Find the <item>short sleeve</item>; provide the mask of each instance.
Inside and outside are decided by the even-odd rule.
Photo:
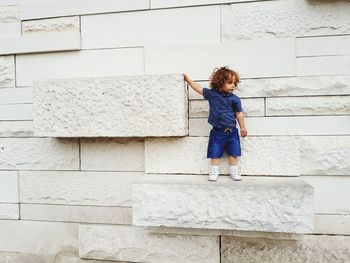
[[[237,96],[235,96],[235,100],[233,102],[233,107],[235,112],[242,112],[243,110],[241,101],[239,97]]]
[[[203,88],[203,95],[204,99],[209,100],[212,96],[212,90],[207,88]]]

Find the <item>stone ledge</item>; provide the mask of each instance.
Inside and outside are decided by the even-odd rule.
[[[188,228],[217,229],[289,233],[310,233],[313,229],[313,188],[300,178],[243,177],[242,181],[233,181],[226,176],[220,178],[216,183],[208,182],[206,176],[190,175],[159,175],[150,174],[144,176],[137,183],[133,184],[133,224],[139,226],[158,226]]]

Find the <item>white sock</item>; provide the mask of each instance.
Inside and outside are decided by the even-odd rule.
[[[230,165],[230,167],[229,168],[233,170],[234,169],[238,169],[238,166],[236,165]]]
[[[211,171],[219,172],[219,166],[215,165],[211,165]]]

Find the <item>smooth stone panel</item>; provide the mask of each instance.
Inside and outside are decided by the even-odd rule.
[[[302,178],[314,188],[314,212],[320,214],[350,214],[350,205],[348,201],[350,198],[350,194],[349,190],[350,184],[350,177],[338,176],[302,176]]]
[[[65,17],[46,19],[33,20],[23,21],[22,24],[22,29],[23,35],[42,34],[48,34],[62,32],[80,32],[80,20],[79,16],[73,16],[71,17]]]
[[[264,116],[265,112],[265,103],[263,98],[256,98],[252,99],[241,99],[244,115],[245,116]],[[200,100],[196,100],[194,101],[190,101],[189,104],[189,116],[190,118],[199,117],[208,117],[209,109],[209,103],[206,101]]]
[[[266,116],[282,116],[305,115],[350,115],[350,96],[322,96],[317,97],[294,97],[272,98],[266,98]]]
[[[15,220],[19,219],[19,204],[1,203],[0,204],[0,219],[11,219]],[[1,260],[0,262],[2,262]]]
[[[266,39],[290,37],[313,36],[332,35],[349,34],[350,30],[349,15],[350,3],[346,1],[323,1],[285,0],[283,1],[260,1],[252,3],[246,3],[227,5],[222,6],[221,20],[222,26],[222,41],[228,41],[246,39]]]
[[[242,155],[239,159],[238,165],[243,175],[292,176],[298,176],[300,173],[300,153],[299,151],[300,147],[298,138],[289,136],[287,137],[250,137],[241,139]],[[146,173],[180,173],[207,174],[209,170],[209,159],[206,158],[207,153],[208,137],[188,137],[178,139],[168,138],[156,139],[147,138],[145,142],[145,169]],[[227,156],[225,155],[221,161],[220,170],[220,174],[228,174],[228,163]]]
[[[81,138],[81,170],[87,170],[106,171],[110,170],[117,171],[144,171],[144,139],[128,138],[112,138],[104,139],[106,138],[91,139]]]
[[[296,72],[297,76],[307,76],[330,75],[350,75],[350,55],[343,55],[341,56],[332,56],[310,57],[300,57],[296,59]]]
[[[0,35],[1,39],[3,37],[16,36],[21,36],[21,23],[17,22],[13,22],[15,23],[0,23]]]
[[[16,203],[19,201],[18,194],[18,172],[16,171],[0,171],[0,203]]]
[[[82,172],[56,171],[19,171],[20,189],[20,203],[43,204],[83,205],[110,206],[131,206],[132,194],[132,183],[138,179],[144,173],[130,172],[125,172],[121,173],[115,172]]]
[[[37,136],[64,137],[135,137],[158,136],[184,136],[188,134],[188,104],[187,91],[182,74],[172,74],[170,75],[149,75],[94,78],[77,78],[71,79],[39,81],[34,83],[34,106],[35,110],[34,131]]]
[[[250,117],[245,119],[245,125],[248,132],[248,136],[265,136],[308,135],[350,135],[350,116],[289,116],[287,117]],[[207,119],[199,118],[189,120],[189,136],[209,136],[209,132],[212,127],[207,121]]]
[[[162,234],[150,233],[141,227],[127,226],[91,225],[80,224],[79,229],[79,254],[80,258],[93,259],[116,260],[137,262],[168,263],[176,263],[180,262],[187,263],[220,263],[219,242],[219,237],[205,236],[166,234]]]
[[[116,12],[140,10],[149,8],[149,0],[132,0],[126,1],[104,0],[77,0],[73,1],[69,0],[52,0],[50,1],[28,2],[29,3],[24,2],[20,4],[21,16],[22,20],[36,19],[40,18],[51,17],[55,17],[77,15],[92,14],[103,13]]]
[[[140,226],[158,226],[192,228],[219,229],[254,231],[281,232],[286,233],[309,233],[313,228],[313,191],[312,187],[299,178],[289,178],[245,177],[242,181],[238,182],[226,177],[221,179],[215,183],[209,181],[204,176],[190,175],[161,175],[147,175],[133,185],[133,224]]]
[[[350,76],[345,75],[343,76],[321,76],[299,77],[282,78],[260,79],[242,79],[240,84],[235,92],[239,97],[244,98],[264,97],[297,96],[332,95],[350,95]],[[202,95],[198,94],[189,87],[189,99],[204,99]],[[209,83],[206,81],[195,81],[204,87],[209,87]]]
[[[218,65],[226,65],[240,73],[241,77],[246,78],[278,77],[289,76],[295,76],[296,71],[295,56],[295,39],[287,38],[282,39],[258,40],[223,42],[215,44],[206,43],[202,44],[174,45],[154,46],[145,46],[145,70],[146,74],[159,74],[179,72],[183,72],[185,64],[187,73],[194,79],[205,80],[209,78],[214,68],[218,67]],[[164,63],[164,61],[171,61],[171,63]]]
[[[0,220],[0,251],[29,253],[46,255],[67,254],[76,253],[78,249],[78,224],[74,223],[65,223],[21,220]]]
[[[20,170],[24,169],[31,170],[79,170],[79,145],[77,139],[63,140],[44,138],[0,138],[0,157],[0,169],[13,170]]]
[[[331,215],[323,214],[315,214],[314,227],[314,233],[321,234],[350,235],[350,215],[348,214],[335,214]]]
[[[67,205],[53,205],[31,204],[20,204],[21,214],[21,219],[28,220],[50,221],[59,222],[67,222],[90,223],[113,224],[132,224],[132,209],[128,207],[121,207],[99,206],[89,206],[85,205],[81,206]]]
[[[340,35],[338,36],[322,36],[318,37],[298,38],[296,40],[296,57],[307,56],[315,56],[338,55],[350,55],[350,35]],[[350,11],[350,5],[349,8]]]
[[[273,263],[316,262],[346,262],[350,261],[350,255],[349,251],[350,241],[350,236],[307,235],[305,235],[303,239],[299,241],[277,240],[271,240],[251,238],[222,237],[221,242],[221,262],[224,263],[248,262]]]
[[[2,37],[0,45],[0,55],[18,54],[33,53],[52,52],[59,51],[63,51],[80,50],[80,32],[64,32],[62,33],[53,34],[47,35],[28,35],[16,37]]]
[[[206,6],[202,7],[196,7],[176,9],[149,10],[145,11],[107,14],[85,16],[81,16],[82,48],[85,49],[115,47],[129,47],[136,46],[157,45],[211,42],[215,43],[220,42],[220,6]]]
[[[301,175],[343,175],[345,176],[350,175],[350,136],[306,136],[301,138],[301,142],[300,143],[301,147],[300,151],[301,159]]]
[[[9,104],[7,105],[0,105],[0,120],[5,121],[13,120],[17,121],[24,120],[33,120],[33,104]]]
[[[15,65],[14,56],[0,56],[0,88],[7,87],[15,87]]]
[[[14,104],[29,103],[33,103],[32,88],[28,87],[24,87],[26,88],[4,88],[0,89],[0,105],[5,104]]]
[[[61,78],[84,77],[118,76],[123,75],[129,75],[144,74],[144,69],[143,48],[126,48],[124,49],[115,49],[93,50],[64,52],[60,52],[41,54],[36,54],[20,55],[16,56],[16,81],[17,86],[32,86],[34,80]]]
[[[240,2],[249,2],[254,0],[151,0],[150,2],[151,6],[150,7],[151,9],[160,8],[179,7],[190,6],[205,5],[224,4]],[[256,0],[259,1],[265,1],[263,0]]]
[[[0,121],[0,137],[33,137],[33,121]]]

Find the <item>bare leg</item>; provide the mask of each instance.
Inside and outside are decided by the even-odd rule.
[[[217,166],[217,164],[218,166],[220,162],[220,158],[212,158],[211,161],[211,165]]]
[[[237,165],[238,159],[238,158],[233,156],[229,156],[228,161],[229,161],[229,165]]]

